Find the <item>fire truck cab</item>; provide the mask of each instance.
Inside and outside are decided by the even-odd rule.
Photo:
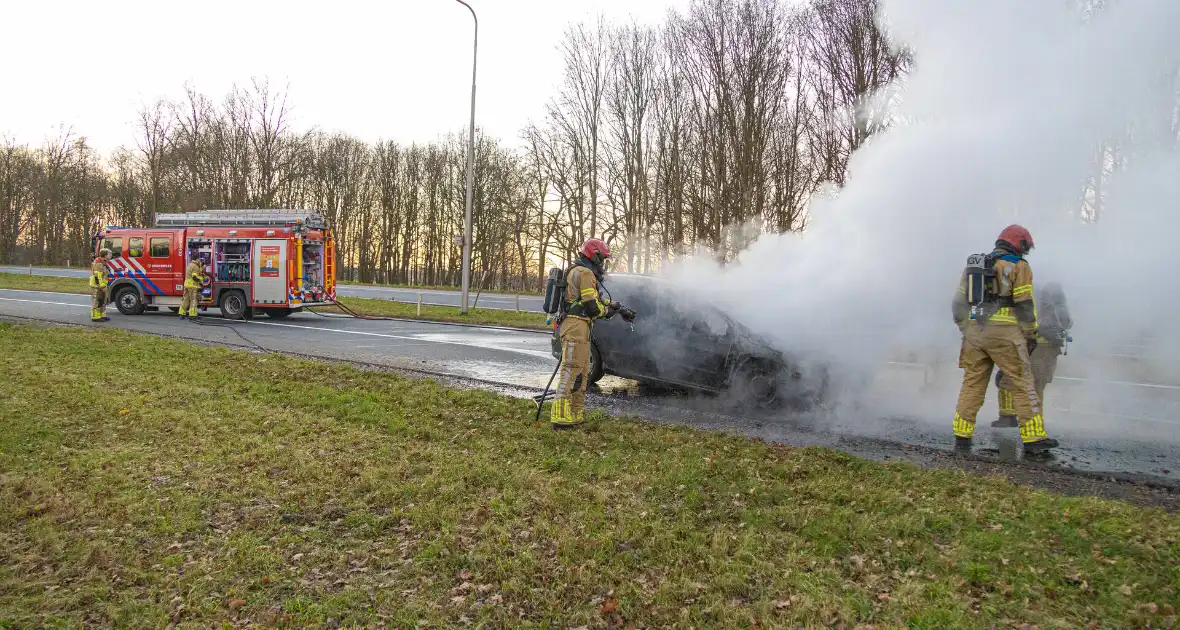
[[[165,307],[177,312],[182,302],[185,269],[195,254],[209,277],[202,288],[200,308],[216,307],[229,319],[249,319],[258,311],[279,319],[308,306],[322,306],[334,303],[336,286],[335,252],[332,232],[323,214],[309,210],[270,210],[208,210],[179,213],[156,213],[153,228],[106,227],[95,236],[95,251],[105,248],[111,251],[109,295],[122,315],[135,315]]]

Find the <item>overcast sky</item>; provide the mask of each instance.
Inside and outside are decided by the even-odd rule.
[[[134,117],[139,106],[161,97],[180,98],[186,81],[218,102],[234,82],[248,86],[252,76],[269,76],[273,87],[289,85],[296,127],[345,131],[367,140],[429,141],[465,126],[469,112],[472,24],[468,10],[454,0],[408,0],[309,2],[305,0],[207,0],[196,4],[138,0],[8,0],[4,6],[0,48],[4,79],[0,88],[0,133],[36,145],[62,122],[89,137],[93,145],[105,152],[121,144],[134,147]],[[603,13],[610,19],[660,22],[670,7],[685,7],[689,0],[469,0],[480,18],[477,126],[514,142],[521,127],[539,116],[560,80],[561,60],[556,48],[565,25]]]

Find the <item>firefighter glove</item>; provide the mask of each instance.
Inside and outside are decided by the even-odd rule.
[[[625,307],[621,307],[619,311],[623,319],[628,323],[633,323],[635,320],[637,315],[635,311],[629,308]]]
[[[607,306],[606,313],[604,317],[605,319],[609,319],[619,312],[622,307],[621,303],[615,301],[611,301]]]

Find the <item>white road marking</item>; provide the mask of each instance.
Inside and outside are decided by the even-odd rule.
[[[66,306],[70,307],[90,309],[88,304],[67,303],[47,301],[12,298],[6,298],[0,297],[0,300],[9,301],[29,303],[44,304]]]

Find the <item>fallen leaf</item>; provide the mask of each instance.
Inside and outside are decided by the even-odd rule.
[[[1159,610],[1159,606],[1154,603],[1147,603],[1139,605],[1140,612],[1144,612],[1150,614],[1158,614]]]
[[[776,610],[782,610],[788,608],[793,603],[789,600],[776,600],[772,602],[773,606]]]
[[[454,604],[462,603],[466,601],[466,596],[460,595],[451,598],[451,602]]]
[[[296,553],[292,558],[293,561],[298,561],[305,555],[302,553]]]
[[[117,413],[120,415],[127,415],[131,412],[130,411],[129,409],[122,409]]]
[[[1126,596],[1131,596],[1133,592],[1132,588],[1128,585],[1123,584],[1119,589],[1120,593]]]
[[[618,600],[612,597],[607,597],[600,606],[600,612],[605,615],[613,614],[618,611],[619,604]]]
[[[883,593],[879,593],[877,597],[879,601],[884,601],[889,599],[891,595],[887,592],[881,592]]]
[[[472,577],[472,573],[468,570],[464,570],[458,573],[458,577],[462,580],[468,580]]]
[[[262,583],[264,584],[268,584],[272,581],[271,580],[269,577],[265,577],[262,579]]]
[[[235,610],[244,606],[247,602],[243,599],[233,599],[228,604],[228,606],[231,610]]]

